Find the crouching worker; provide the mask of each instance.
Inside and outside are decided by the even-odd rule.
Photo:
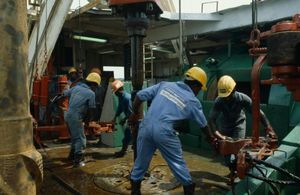
[[[131,96],[130,94],[125,92],[123,88],[124,84],[123,82],[119,80],[115,80],[112,84],[112,90],[118,98],[118,106],[113,122],[115,122],[117,117],[119,117],[121,113],[124,113],[125,117],[119,121],[120,125],[124,126],[128,118],[132,112],[132,107]],[[125,126],[124,137],[122,141],[122,149],[119,151],[115,153],[115,157],[122,157],[125,155],[128,148],[128,146],[131,140],[131,131],[130,129],[127,125]]]
[[[208,128],[206,119],[203,113],[201,104],[196,97],[200,90],[205,90],[207,78],[206,74],[200,67],[193,67],[186,72],[184,81],[176,82],[163,82],[142,90],[138,92],[133,103],[133,113],[129,119],[130,124],[134,124],[137,119],[136,113],[138,113],[138,109],[142,102],[147,101],[152,101],[151,105],[148,110],[144,119],[139,126],[137,142],[137,156],[131,174],[132,194],[137,195],[141,194],[140,188],[144,175],[148,168],[153,155],[156,149],[160,151],[163,157],[166,161],[169,167],[176,178],[183,186],[184,192],[185,195],[194,195],[195,183],[193,182],[185,161],[183,158],[183,154],[178,134],[174,128],[175,123],[180,120],[189,119],[196,121],[203,130],[206,135],[208,140],[212,142],[216,140]]]
[[[68,159],[72,160],[75,167],[85,166],[84,159],[84,154],[83,150],[86,146],[86,138],[84,132],[84,126],[83,122],[95,123],[91,121],[97,121],[95,117],[95,111],[96,107],[95,102],[95,94],[94,92],[99,85],[101,81],[101,77],[96,73],[90,73],[86,78],[84,82],[69,89],[63,92],[63,97],[69,97],[69,108],[64,117],[71,134],[71,148],[70,153]]]
[[[209,124],[211,129],[215,134],[218,139],[225,140],[236,140],[245,138],[246,128],[246,118],[245,111],[252,113],[252,101],[249,96],[243,93],[239,92],[235,90],[236,83],[231,76],[225,75],[220,78],[218,82],[218,96],[215,101],[209,117]],[[266,116],[262,110],[260,110],[260,115],[261,123],[264,125],[267,135],[272,138],[276,136],[270,123]],[[232,174],[234,174],[235,168],[236,158],[234,154],[225,156],[225,163],[230,169]],[[217,121],[220,116],[220,128],[217,127]]]

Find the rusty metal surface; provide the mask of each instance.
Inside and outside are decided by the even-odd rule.
[[[300,18],[300,14],[294,14],[292,21],[283,21],[279,22],[271,27],[271,32],[265,33],[268,38],[268,59],[269,63],[272,67],[272,78],[266,81],[263,81],[264,84],[282,84],[286,86],[288,90],[292,92],[295,100],[298,101],[300,100],[300,90],[298,86],[300,85],[300,72],[299,55],[299,44]]]
[[[0,190],[1,194],[36,194],[36,188],[40,185],[42,178],[42,160],[41,155],[37,152],[33,146],[32,136],[32,120],[29,111],[29,101],[27,75],[27,32],[26,1],[10,0],[12,1],[0,1],[0,10],[1,14],[0,19],[0,75],[1,79],[0,84],[0,88],[1,92],[0,97],[0,137],[1,135],[0,145],[6,147],[0,147]]]
[[[259,138],[259,132],[260,112],[260,72],[264,63],[266,60],[266,54],[263,54],[258,57],[253,66],[251,74],[252,81],[251,86],[252,107],[252,140],[254,144],[258,142]]]

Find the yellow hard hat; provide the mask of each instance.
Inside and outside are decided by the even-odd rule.
[[[218,97],[228,97],[234,89],[236,85],[236,83],[233,79],[233,78],[227,75],[225,75],[221,77],[218,82]]]
[[[100,75],[98,73],[92,72],[94,73],[90,73],[86,78],[86,81],[91,82],[97,83],[98,87],[100,85],[101,79]]]
[[[76,68],[72,67],[71,67],[68,72],[69,74],[74,73],[78,72],[77,71]]]
[[[195,80],[201,83],[202,85],[202,90],[206,90],[207,75],[206,74],[204,70],[198,67],[193,67],[189,69],[185,74],[185,77],[186,75],[187,79],[190,79]]]
[[[99,68],[95,67],[91,69],[90,73],[94,72],[99,74],[101,77],[101,70]]]
[[[116,80],[112,82],[112,90],[114,94],[118,89],[119,89],[124,86],[124,83],[123,82],[119,80]]]

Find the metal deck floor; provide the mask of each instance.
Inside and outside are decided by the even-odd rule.
[[[119,148],[115,148],[100,146],[95,142],[88,142],[86,153],[86,166],[79,168],[72,168],[72,164],[66,159],[69,152],[69,144],[46,144],[50,147],[43,150],[38,150],[43,154],[44,160],[44,180],[38,194],[53,194],[57,195],[62,194],[99,194],[103,195],[116,194],[130,194],[129,171],[132,165],[133,153],[131,148],[123,158],[114,158],[114,152],[119,150]],[[222,165],[222,159],[216,158],[213,154],[202,151],[197,151],[197,154],[186,151],[184,151],[184,157],[194,181],[196,184],[196,194],[224,194],[231,188],[225,183],[229,181],[222,176],[229,174],[228,169]],[[182,186],[177,183],[164,160],[157,150],[150,164],[150,177],[143,181],[142,186],[142,194],[168,194],[172,195],[183,194]],[[170,183],[163,183],[160,178]]]

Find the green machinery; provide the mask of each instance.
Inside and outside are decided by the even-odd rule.
[[[287,170],[295,175],[299,176],[300,171],[297,165],[300,161],[300,103],[293,100],[292,95],[284,85],[279,84],[268,86],[261,86],[261,101],[262,99],[261,109],[265,112],[278,136],[279,142],[279,149],[270,157],[265,161],[271,164]],[[251,96],[251,79],[252,59],[248,54],[242,53],[233,53],[228,57],[226,52],[221,52],[204,60],[199,66],[205,69],[209,75],[208,90],[199,96],[199,100],[201,101],[205,115],[208,116],[210,110],[213,104],[213,100],[216,96],[216,88],[217,78],[226,74],[231,75],[237,82],[238,90],[242,91]],[[296,194],[300,192],[300,188],[292,185],[288,185],[284,182],[277,184],[277,189],[274,189],[274,186],[260,180],[247,177],[234,188],[236,194],[287,194]],[[195,123],[190,121],[189,124],[189,133],[181,135],[182,144],[196,149],[203,148],[209,149],[210,147],[202,135],[200,130]],[[284,180],[284,177],[276,170],[265,167],[264,169],[266,177],[271,180]],[[261,72],[261,79],[267,79],[271,77],[270,69],[268,66],[264,66]],[[247,120],[247,135],[251,136],[251,117],[248,113]],[[258,170],[250,170],[254,175]],[[237,49],[234,51],[243,51],[243,49]],[[234,192],[228,192],[229,195]]]
[[[266,161],[279,167],[285,168],[293,174],[300,173],[299,167],[295,166],[300,162],[300,103],[293,100],[292,95],[283,85],[277,84],[275,85],[261,86],[261,101],[262,99],[261,109],[265,112],[278,136],[280,146],[273,156],[269,157]],[[238,53],[232,53],[229,57],[226,51],[221,51],[206,59],[197,65],[204,69],[208,74],[208,90],[200,93],[198,97],[202,104],[205,116],[208,116],[217,92],[216,87],[217,79],[221,76],[225,74],[231,75],[237,82],[238,90],[247,93],[251,96],[251,80],[252,58],[242,49],[235,49]],[[187,133],[179,134],[183,145],[196,151],[203,149],[211,149],[197,124],[192,121],[186,121],[182,128],[188,129]],[[239,194],[267,194],[275,191],[268,183],[252,178],[246,178],[235,187],[235,192]],[[281,194],[295,194],[300,192],[300,188],[286,185],[281,186],[279,190]],[[114,140],[113,146],[120,146],[123,135],[121,126],[117,125],[117,131],[113,134]],[[266,168],[266,176],[276,180],[280,180],[282,176],[275,170]],[[268,66],[264,66],[261,72],[261,79],[267,79],[271,77],[270,69]],[[248,113],[247,120],[247,135],[251,136],[251,117]],[[131,82],[125,82],[124,90],[128,92],[132,92]],[[118,102],[116,97],[113,94],[113,100],[114,110],[116,110]],[[228,192],[230,195],[232,192]]]

